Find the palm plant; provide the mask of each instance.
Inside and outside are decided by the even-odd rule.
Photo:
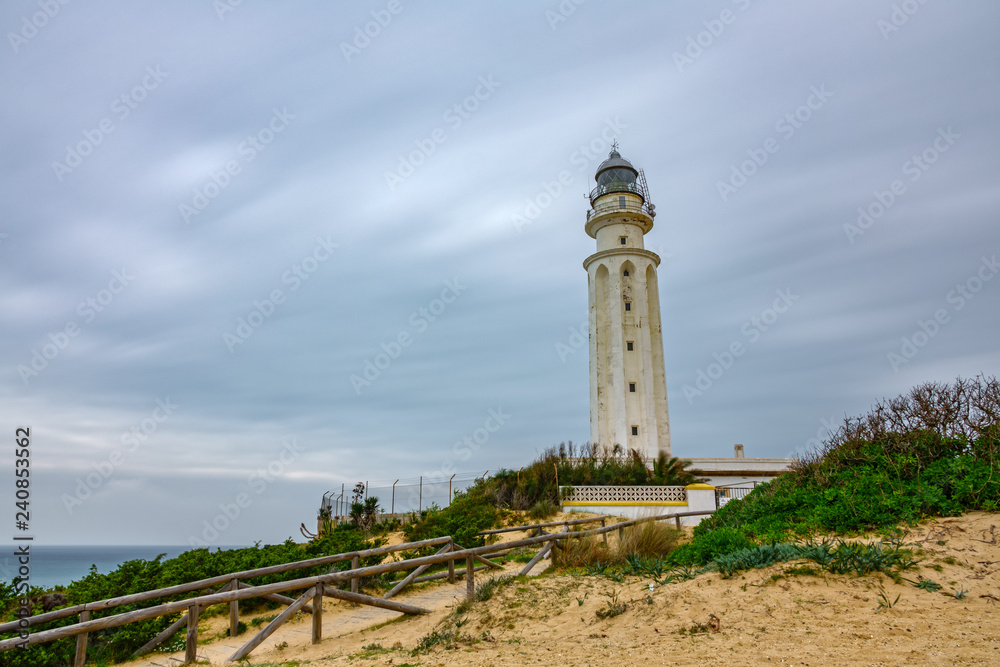
[[[691,465],[691,461],[682,460],[675,457],[667,458],[665,454],[661,453],[654,465],[651,475],[651,482],[656,485],[671,486],[685,486],[703,481],[697,475],[700,471],[686,469]]]

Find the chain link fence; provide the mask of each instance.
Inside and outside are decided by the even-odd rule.
[[[463,491],[485,476],[489,471],[459,472],[449,477],[427,477],[401,478],[395,481],[389,480],[363,481],[359,483],[364,486],[363,498],[378,497],[380,514],[394,514],[418,512],[435,505],[442,508],[448,506],[457,491]],[[321,510],[326,509],[331,517],[340,517],[349,514],[355,487],[344,484],[341,488],[329,491],[323,496]]]

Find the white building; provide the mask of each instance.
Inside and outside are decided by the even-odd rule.
[[[621,446],[655,459],[660,453],[671,456],[671,447],[660,312],[656,272],[661,258],[643,247],[643,236],[653,228],[654,207],[650,202],[644,175],[618,153],[616,147],[598,167],[595,176],[597,185],[590,195],[591,208],[588,212],[585,231],[597,241],[597,251],[585,260],[583,266],[588,273],[589,295],[591,421],[591,442],[604,447]]]

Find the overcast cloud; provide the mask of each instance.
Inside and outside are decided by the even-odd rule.
[[[583,230],[594,171],[616,137],[623,155],[645,171],[658,215],[645,246],[660,254],[659,282],[673,445],[679,457],[731,456],[733,443],[744,443],[748,456],[791,457],[835,421],[920,383],[999,372],[1000,297],[998,28],[1000,7],[987,0],[791,2],[454,2],[270,3],[209,0],[149,3],[16,0],[0,6],[3,174],[0,208],[0,422],[9,444],[18,425],[32,428],[32,533],[43,543],[185,544],[239,497],[245,504],[214,544],[283,540],[314,521],[321,494],[342,484],[522,467],[551,444],[589,439],[588,357],[578,333],[588,311],[584,259],[596,246]],[[3,453],[6,525],[13,525],[13,448]],[[457,444],[484,427],[492,409],[503,422],[478,449]]]

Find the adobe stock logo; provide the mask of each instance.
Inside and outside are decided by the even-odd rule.
[[[351,44],[342,41],[339,45],[346,62],[350,63],[353,57],[362,53],[372,42],[376,38],[381,35],[382,31],[390,25],[394,17],[402,12],[404,8],[399,0],[390,0],[384,9],[370,11],[373,20],[364,24],[363,28],[359,26],[355,27],[355,33]]]
[[[714,385],[747,351],[749,345],[755,343],[777,322],[781,315],[787,312],[800,297],[791,293],[789,287],[783,290],[779,289],[775,291],[776,297],[771,306],[762,310],[759,315],[754,316],[745,321],[740,328],[741,334],[749,340],[747,344],[735,339],[721,352],[712,353],[714,361],[709,363],[705,369],[697,368],[695,384],[683,384],[682,391],[689,404],[693,404],[695,397],[700,397]]]
[[[701,24],[706,28],[693,36],[688,36],[684,54],[676,51],[672,54],[679,73],[683,73],[685,67],[690,67],[704,54],[705,50],[709,49],[725,31],[727,26],[731,25],[737,20],[737,15],[731,9],[723,9],[716,18],[705,20]],[[751,4],[751,0],[732,0],[732,3],[738,5],[741,11],[748,9]]]
[[[41,11],[34,12],[30,18],[26,15],[21,17],[21,28],[19,33],[8,32],[7,36],[15,54],[19,53],[20,47],[26,44],[38,34],[40,30],[47,26],[51,19],[55,18],[61,10],[71,0],[40,0],[37,4]]]
[[[286,107],[279,109],[275,107],[267,124],[238,144],[235,150],[242,162],[232,159],[216,170],[210,170],[209,176],[201,186],[193,188],[190,203],[184,201],[178,205],[179,214],[185,223],[190,223],[192,217],[198,216],[202,212],[230,185],[235,177],[242,173],[243,166],[252,163],[277,137],[289,127],[290,121],[297,117],[288,111]]]
[[[169,419],[180,406],[171,402],[170,396],[163,399],[155,399],[156,407],[150,412],[148,417],[142,419],[121,435],[120,441],[124,447],[125,453],[120,449],[113,450],[107,458],[91,465],[94,470],[85,476],[76,478],[77,484],[72,495],[63,492],[61,499],[68,514],[73,514],[75,506],[80,506],[111,478],[115,471],[127,461],[127,453],[133,453],[157,431],[161,425]]]
[[[721,201],[726,202],[732,194],[736,193],[769,161],[770,156],[778,152],[783,144],[777,139],[769,136],[762,144],[761,148],[752,148],[745,150],[749,158],[737,164],[730,164],[731,173],[727,180],[717,180],[716,185]],[[834,94],[826,89],[825,85],[810,87],[810,93],[804,103],[777,120],[775,124],[775,131],[779,133],[785,141],[790,140],[813,116],[815,112],[819,111]]]
[[[900,368],[910,362],[951,320],[952,314],[945,308],[939,308],[925,320],[917,320],[915,330],[909,335],[901,337],[898,351],[892,351],[887,354],[887,360],[894,373],[898,373]],[[951,304],[953,313],[957,313],[965,308],[976,296],[1000,271],[1000,265],[995,254],[990,257],[983,256],[973,274],[964,281],[956,284],[945,296],[946,303]]]
[[[285,303],[288,295],[281,288],[273,288],[266,297],[252,302],[252,308],[246,316],[237,318],[234,330],[224,332],[222,336],[223,342],[231,354],[235,352],[237,346],[245,342],[268,320],[274,315],[278,308]],[[295,293],[333,254],[339,245],[331,241],[329,234],[325,237],[316,237],[317,243],[312,252],[294,264],[281,275],[282,283],[290,286],[289,293]]]
[[[464,436],[453,444],[450,457],[444,461],[439,469],[433,472],[425,472],[422,476],[427,480],[431,480],[425,486],[430,497],[437,495],[448,488],[448,477],[458,473],[454,460],[469,461],[474,454],[489,442],[491,435],[497,433],[513,416],[503,412],[503,408],[498,406],[495,410],[491,408],[487,410],[487,416],[480,427],[476,428],[469,434]],[[410,491],[410,505],[414,507],[420,507],[420,500],[419,491],[411,486]]]
[[[31,348],[31,358],[28,363],[18,365],[16,370],[23,383],[27,386],[31,379],[38,377],[58,357],[69,347],[72,339],[78,336],[83,330],[76,320],[70,320],[63,325],[62,329],[48,333],[48,340],[39,347]],[[76,311],[83,319],[84,324],[91,324],[97,317],[103,311],[136,279],[123,268],[119,271],[115,270],[111,272],[112,277],[105,288],[98,291],[94,296],[88,297],[78,304]]]
[[[877,189],[873,191],[873,200],[866,205],[858,207],[856,224],[844,223],[843,228],[848,241],[854,245],[855,238],[864,234],[880,219],[888,212],[890,208],[908,192],[908,185],[901,179],[894,179],[885,191],[881,191]],[[955,133],[949,125],[947,128],[937,127],[937,135],[931,143],[918,154],[913,155],[901,165],[902,174],[908,176],[909,183],[916,183],[955,143],[962,135]]]
[[[283,476],[285,472],[306,450],[298,444],[294,437],[288,437],[283,440],[279,453],[263,468],[257,470],[249,475],[246,482],[247,491],[242,491],[233,496],[230,502],[218,503],[219,512],[209,519],[202,520],[200,536],[189,535],[189,545],[196,548],[206,547],[212,544],[242,516],[253,505],[255,498],[263,494],[272,484]],[[254,491],[252,495],[248,491]]]
[[[381,342],[382,352],[377,353],[371,358],[365,358],[362,374],[351,374],[349,380],[357,396],[362,395],[362,389],[371,386],[414,341],[417,335],[423,333],[443,314],[450,304],[454,303],[468,287],[455,278],[454,280],[444,280],[445,287],[441,290],[439,298],[432,299],[426,307],[421,307],[411,314],[408,321],[414,332],[411,334],[409,329],[403,329],[387,343]]]
[[[103,117],[92,130],[87,128],[81,131],[82,139],[73,144],[66,144],[62,163],[55,159],[51,164],[54,174],[60,183],[66,176],[82,165],[85,159],[92,154],[117,127],[111,117]],[[139,106],[169,75],[158,65],[145,67],[145,74],[139,83],[112,101],[108,109],[121,121],[127,119]]]
[[[413,141],[415,148],[405,155],[400,154],[397,169],[383,171],[388,189],[393,192],[435,153],[439,145],[443,144],[449,139],[448,130],[438,127],[431,131],[427,137],[422,139],[418,138]],[[452,131],[456,130],[477,111],[484,102],[489,99],[502,84],[494,79],[492,74],[478,77],[478,84],[470,95],[445,110],[442,115],[442,120],[447,123]]]
[[[569,332],[568,343],[559,342],[555,344],[555,350],[562,363],[565,364],[568,356],[585,347],[589,341],[589,321],[585,321],[580,323],[579,328],[569,327]]]

